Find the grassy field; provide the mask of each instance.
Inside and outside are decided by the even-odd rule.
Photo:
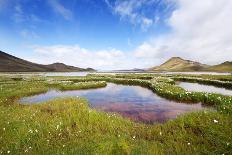
[[[124,75],[113,75],[109,76],[103,75],[90,75],[86,77],[48,77],[48,78],[36,76],[29,77],[13,76],[0,76],[0,154],[152,154],[231,154],[232,150],[232,97],[216,94],[188,92],[174,84],[178,75],[144,75],[126,74]],[[190,113],[181,116],[174,120],[171,120],[163,124],[155,124],[151,125],[133,122],[116,114],[101,112],[89,108],[88,101],[78,97],[74,98],[56,99],[44,103],[33,105],[25,105],[19,104],[17,100],[22,97],[45,92],[50,89],[67,90],[95,88],[106,86],[106,82],[111,82],[129,85],[138,85],[152,90],[159,95],[170,100],[182,101],[186,101],[190,103],[198,102],[215,107],[214,111],[202,111]],[[199,76],[195,77],[191,76],[192,78],[200,78],[210,80],[228,81],[232,76],[211,76],[213,77]],[[190,74],[184,77],[189,78]]]

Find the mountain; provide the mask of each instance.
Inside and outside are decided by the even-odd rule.
[[[204,69],[209,67],[208,65],[202,64],[198,62],[187,60],[185,60],[179,57],[173,57],[167,61],[159,66],[153,67],[148,70],[153,71],[200,71]]]
[[[221,71],[226,72],[232,72],[232,61],[226,61],[226,62],[216,65],[209,67],[208,70],[210,71],[223,72]]]
[[[57,72],[82,71],[93,71],[95,70],[91,68],[87,68],[87,69],[71,66],[66,65],[62,63],[57,63],[46,65],[38,64],[27,61],[16,57],[1,51],[0,52],[0,72]]]
[[[46,65],[46,67],[49,67],[47,68],[52,69],[52,71],[62,72],[69,71],[95,71],[95,70],[91,68],[87,68],[85,69],[77,67],[71,66],[66,65],[62,63],[52,63],[54,64]]]

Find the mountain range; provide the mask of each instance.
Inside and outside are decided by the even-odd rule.
[[[11,55],[4,52],[0,51],[0,72],[64,72],[83,71],[95,71],[94,69],[90,68],[82,68],[71,66],[61,63],[55,63],[47,65],[44,65],[31,62],[21,59]]]
[[[227,61],[223,63],[216,65],[210,65],[204,64],[197,62],[189,60],[186,60],[179,57],[172,57],[167,61],[159,66],[156,66],[148,69],[148,71],[162,71],[179,72],[186,72],[197,71],[201,71],[224,72],[232,72],[232,63],[231,61]]]
[[[71,66],[61,63],[56,63],[45,65],[35,63],[25,60],[16,57],[1,51],[0,52],[0,72],[66,72],[91,71],[95,71],[94,69],[90,68],[83,68]],[[209,65],[200,63],[195,61],[187,60],[183,59],[179,57],[172,57],[167,61],[159,66],[152,67],[148,69],[143,69],[121,70],[114,70],[117,71],[137,71],[141,72],[152,71],[158,72],[162,71],[175,72],[194,72],[201,71],[208,72],[206,71],[219,72],[232,72],[232,61],[227,61],[223,63],[216,65]]]

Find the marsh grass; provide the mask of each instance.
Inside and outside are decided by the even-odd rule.
[[[216,154],[229,153],[231,150],[231,121],[230,117],[216,112],[199,112],[187,114],[172,121],[162,124],[152,125],[138,124],[114,114],[110,113],[105,113],[93,110],[89,108],[86,100],[79,98],[67,98],[65,99],[58,99],[36,105],[27,106],[19,105],[12,105],[8,107],[0,106],[1,111],[0,115],[1,119],[0,124],[1,128],[0,137],[0,152],[6,154],[8,150],[12,154],[22,154],[26,153],[31,154],[118,154],[182,154],[209,153]]]
[[[108,84],[104,81],[89,81],[85,82],[71,83],[63,83],[58,86],[60,90],[64,91],[67,90],[75,90],[84,89],[88,89],[99,88],[104,87]]]
[[[93,77],[89,76],[84,78],[64,78],[55,79],[51,84],[47,79],[34,82],[30,81],[17,81],[10,79],[1,79],[8,81],[4,84],[1,84],[0,99],[0,153],[3,154],[152,154],[230,154],[232,150],[232,121],[231,117],[232,113],[232,102],[230,97],[217,94],[199,93],[188,92],[174,84],[171,80],[164,77],[150,80],[106,77]],[[61,85],[70,89],[80,89],[95,86],[104,85],[107,83],[102,81],[112,82],[129,85],[137,85],[148,88],[161,96],[174,100],[196,102],[200,101],[217,107],[217,111],[202,111],[190,113],[180,116],[176,120],[171,120],[163,124],[156,124],[152,125],[135,123],[128,119],[113,113],[100,112],[89,108],[88,102],[84,99],[79,97],[71,98],[56,99],[39,104],[31,105],[23,105],[18,103],[17,99],[21,97],[44,92],[52,88],[60,89]],[[75,88],[71,87],[72,83],[79,83]],[[72,82],[62,82],[63,80]]]
[[[202,102],[203,104],[215,106],[222,105],[228,105],[232,104],[232,97],[219,94],[208,93],[200,92],[190,92],[176,85],[174,81],[170,78],[164,77],[155,77],[151,80],[131,79],[123,78],[119,78],[107,77],[107,75],[103,76],[95,77],[97,76],[90,77],[92,76],[73,79],[71,80],[75,82],[80,81],[105,81],[114,83],[118,84],[131,85],[138,85],[150,89],[160,96],[166,98],[170,100],[174,100],[179,102],[183,102],[196,103]]]

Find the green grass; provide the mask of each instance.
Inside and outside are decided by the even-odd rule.
[[[104,87],[108,84],[104,81],[87,81],[89,82],[85,82],[71,83],[66,83],[60,84],[59,89],[63,91],[68,90],[73,90],[86,89],[90,89]]]
[[[232,148],[232,102],[231,97],[215,94],[197,93],[187,92],[183,89],[175,85],[170,78],[160,77],[156,77],[152,80],[121,78],[123,77],[97,77],[89,76],[83,78],[75,77],[70,80],[70,77],[48,78],[45,79],[37,77],[33,77],[38,80],[34,80],[24,79],[20,81],[5,77],[1,77],[0,94],[0,154],[152,154],[231,154]],[[139,85],[151,89],[159,95],[172,100],[185,101],[203,101],[208,104],[216,106],[216,111],[202,111],[190,113],[180,116],[177,119],[169,121],[163,124],[156,124],[152,125],[137,123],[131,121],[116,114],[101,112],[89,108],[87,100],[80,98],[69,98],[52,100],[44,103],[32,105],[23,105],[18,103],[17,99],[21,97],[48,91],[50,89],[82,89],[105,86],[106,82],[101,81],[111,82],[129,85]],[[73,83],[78,83],[74,86],[73,87]]]

